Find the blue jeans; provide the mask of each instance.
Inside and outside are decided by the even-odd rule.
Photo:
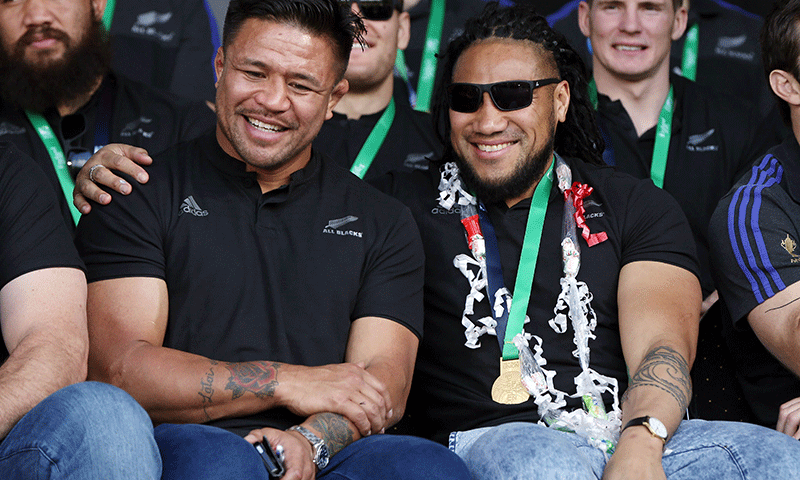
[[[443,446],[424,439],[407,436],[385,434],[367,437],[350,444],[332,457],[329,465],[317,475],[317,479],[342,480],[380,479],[395,480],[446,480],[469,479],[469,474],[463,461]],[[155,428],[155,436],[161,452],[164,468],[163,479],[221,480],[230,479],[268,480],[267,472],[259,456],[251,444],[238,435],[219,428],[205,425],[189,424],[184,425],[164,424]]]
[[[152,423],[147,414],[130,395],[111,385],[94,382],[83,382],[63,388],[44,399],[19,421],[0,444],[0,477],[11,479],[69,479],[74,480],[121,479],[160,479],[162,463],[154,440]]]
[[[752,424],[732,422],[690,420],[683,421],[666,446],[662,463],[668,480],[780,480],[800,478],[800,442],[782,433]],[[460,432],[453,432],[450,437],[450,448],[465,460],[474,479],[480,480],[499,479],[507,480],[541,478],[551,480],[600,480],[607,461],[604,454],[577,435],[554,430],[536,424],[518,422]]]

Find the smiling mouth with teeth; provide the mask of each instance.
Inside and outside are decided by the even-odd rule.
[[[513,142],[508,142],[506,143],[498,144],[494,145],[482,144],[476,144],[477,149],[486,152],[493,152],[501,150],[513,144]]]
[[[615,45],[615,49],[623,51],[640,51],[645,49],[645,47],[639,46],[619,45]]]
[[[254,119],[247,117],[245,117],[248,122],[254,127],[262,131],[271,132],[280,132],[286,129],[264,123]]]

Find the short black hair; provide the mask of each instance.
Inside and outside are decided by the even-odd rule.
[[[230,0],[223,28],[222,48],[226,49],[236,36],[246,20],[253,18],[294,25],[315,35],[330,38],[340,67],[338,78],[343,78],[348,63],[351,50],[355,41],[361,42],[364,26],[362,20],[352,13],[350,8],[345,8],[338,0]]]
[[[603,164],[602,156],[604,143],[596,123],[595,112],[587,93],[588,71],[580,56],[567,41],[563,35],[549,26],[546,19],[538,14],[529,6],[521,5],[505,8],[500,7],[497,2],[488,3],[480,15],[467,20],[464,32],[450,43],[445,54],[443,71],[436,88],[436,99],[432,111],[436,125],[436,133],[448,149],[452,148],[450,138],[449,106],[446,91],[452,80],[453,70],[458,59],[467,48],[478,41],[495,38],[528,41],[540,46],[550,57],[549,61],[557,68],[560,79],[568,82],[570,90],[570,102],[565,121],[557,126],[554,141],[555,150],[560,154],[596,164]]]
[[[800,82],[800,66],[798,62],[800,55],[800,31],[797,26],[800,21],[800,0],[784,0],[775,3],[772,10],[766,18],[763,24],[760,36],[762,59],[765,73],[768,80],[771,72],[776,69],[786,71]],[[791,127],[790,109],[788,104],[776,96],[782,118],[786,125]]]

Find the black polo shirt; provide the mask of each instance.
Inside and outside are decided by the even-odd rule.
[[[760,53],[759,36],[763,18],[728,3],[718,0],[691,0],[687,30],[694,24],[699,24],[698,60],[696,81],[717,91],[735,95],[748,100],[757,106],[762,115],[775,111],[775,102],[764,75]],[[587,39],[580,30],[578,23],[578,5],[581,0],[571,0],[557,12],[547,17],[549,24],[565,35],[568,41],[583,58],[591,71],[592,57]],[[679,40],[672,42],[670,63],[673,71],[680,73],[685,37],[685,33]],[[780,121],[775,121],[773,127],[780,128]]]
[[[64,225],[56,205],[55,196],[44,180],[44,176],[36,164],[12,144],[2,141],[0,145],[0,290],[16,278],[30,272],[47,268],[66,267],[83,269],[83,265],[72,243],[70,233]],[[0,365],[8,358],[9,354],[4,342],[0,342]]]
[[[115,71],[132,79],[189,99],[215,101],[215,79],[213,60],[220,43],[216,21],[206,1],[202,0],[136,0],[138,1],[117,1],[110,31],[113,56],[112,65]]]
[[[488,334],[480,337],[480,348],[472,349],[465,346],[465,327],[461,318],[470,284],[453,262],[458,254],[470,255],[457,205],[449,211],[438,205],[440,169],[433,168],[429,172],[395,173],[375,183],[408,205],[418,224],[425,249],[425,332],[418,356],[409,409],[422,433],[446,444],[449,432],[518,421],[538,421],[537,408],[532,399],[520,405],[500,405],[490,398],[492,384],[499,374],[500,348],[496,337]],[[581,269],[577,279],[586,283],[594,297],[591,304],[597,317],[596,339],[590,341],[592,369],[619,380],[620,396],[627,386],[627,375],[620,342],[617,301],[618,274],[623,265],[637,261],[657,261],[679,266],[697,274],[694,246],[686,219],[671,197],[648,182],[639,180],[606,167],[596,167],[575,159],[565,159],[572,169],[573,181],[588,184],[595,191],[584,200],[586,222],[592,233],[606,232],[609,239],[590,248],[580,237]],[[562,276],[561,232],[564,200],[555,182],[549,200],[527,314],[531,320],[524,331],[542,337],[546,368],[557,372],[554,382],[557,389],[574,394],[574,378],[581,370],[572,352],[575,348],[571,326],[565,334],[557,334],[547,323],[553,318]],[[529,198],[508,209],[504,203],[486,206],[498,239],[505,287],[513,292],[530,204]],[[471,323],[491,314],[486,299],[474,305],[475,313],[466,317]],[[568,400],[571,409],[578,407],[579,400]],[[611,397],[603,398],[610,407]]]
[[[394,120],[364,179],[375,178],[393,170],[403,170],[428,169],[429,158],[441,155],[443,147],[434,134],[432,117],[426,113],[414,111],[407,102],[396,102],[396,107]],[[332,118],[324,122],[320,131],[314,142],[314,146],[343,168],[350,169],[366,140],[385,111],[385,109],[377,113],[363,116],[355,120],[349,120],[345,115],[334,113]]]
[[[689,220],[697,245],[704,295],[711,293],[714,289],[710,271],[707,231],[709,219],[719,200],[756,158],[775,142],[774,137],[759,132],[759,123],[753,110],[745,107],[733,97],[720,94],[675,75],[671,75],[675,98],[675,109],[663,188],[676,199]],[[599,97],[598,118],[601,129],[610,141],[605,155],[617,168],[638,178],[649,178],[655,139],[656,126],[638,136],[632,121],[620,101],[612,101],[602,93]]]
[[[746,317],[753,309],[779,292],[800,280],[800,252],[797,248],[800,241],[800,147],[792,136],[779,146],[774,147],[745,174],[722,200],[712,217],[709,229],[712,262],[716,281],[728,321],[723,323],[723,332],[736,362],[737,376],[743,388],[745,398],[761,424],[775,428],[781,403],[800,396],[800,380],[796,374],[788,370],[765,349],[750,327]]]
[[[401,324],[416,335],[422,334],[422,288],[424,259],[417,229],[407,208],[314,153],[308,166],[292,174],[288,185],[262,195],[254,172],[246,172],[244,163],[225,154],[212,132],[197,139],[180,145],[157,157],[149,171],[151,180],[124,197],[117,195],[109,206],[94,209],[79,222],[76,244],[87,265],[89,282],[122,277],[155,277],[165,280],[169,294],[169,317],[164,346],[227,362],[266,360],[313,366],[343,362],[351,321],[368,316],[384,317]],[[282,408],[249,417],[221,420],[212,424],[244,432],[266,426],[287,428],[301,420]]]
[[[119,75],[109,74],[91,100],[75,113],[61,118],[54,107],[43,114],[66,151],[68,147],[65,138],[75,138],[74,145],[87,149],[95,149],[95,121],[99,111],[110,111],[111,123],[108,136],[111,143],[123,143],[145,148],[152,155],[182,141],[196,137],[213,126],[216,121],[215,115],[204,103],[180,99]],[[50,157],[42,141],[22,110],[0,105],[0,140],[11,142],[38,163],[56,192],[64,220],[73,231],[74,225],[68,206],[72,198],[65,198]]]

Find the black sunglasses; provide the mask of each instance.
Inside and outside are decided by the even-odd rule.
[[[380,21],[385,21],[391,18],[395,9],[400,10],[398,7],[397,9],[395,0],[354,0],[348,1],[344,0],[340,0],[340,5],[349,9],[352,3],[356,3],[358,6],[362,16],[367,20]]]
[[[449,108],[457,112],[466,113],[472,113],[478,110],[482,104],[484,92],[488,92],[492,101],[499,111],[512,111],[528,107],[532,102],[532,95],[534,90],[540,87],[560,82],[558,78],[543,79],[530,81],[522,80],[507,81],[488,84],[456,83],[450,85],[447,89]]]

